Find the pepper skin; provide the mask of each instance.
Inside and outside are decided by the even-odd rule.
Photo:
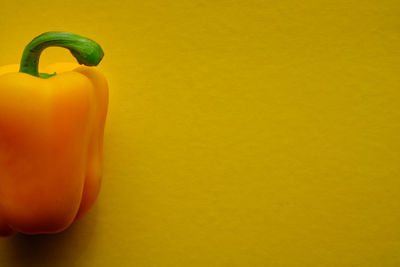
[[[18,65],[0,67],[0,236],[7,236],[20,232],[27,234],[57,233],[63,231],[92,207],[99,193],[101,177],[103,136],[108,104],[108,84],[103,74],[94,67],[87,67],[97,65],[103,57],[103,52],[98,44],[91,40],[74,34],[62,32],[49,32],[36,37],[25,49],[18,72]],[[39,74],[37,70],[40,53],[48,46],[59,46],[69,49],[79,62],[88,66],[82,66],[72,63],[61,63],[50,66],[46,69],[56,74]]]

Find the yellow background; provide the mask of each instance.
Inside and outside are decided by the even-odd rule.
[[[49,30],[69,31],[92,38],[101,44],[106,54],[100,68],[108,77],[110,89],[110,105],[105,137],[103,187],[96,205],[86,217],[61,234],[50,236],[17,236],[0,240],[0,266],[249,266],[400,266],[400,13],[399,0],[207,1],[203,0],[185,1],[123,1],[107,0],[51,1],[1,0],[0,5],[0,65],[18,63],[24,47],[36,35]],[[42,55],[42,66],[59,61],[73,61],[72,55],[60,48],[50,48]]]

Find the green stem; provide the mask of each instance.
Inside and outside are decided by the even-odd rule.
[[[39,74],[38,71],[39,59],[42,52],[45,48],[53,46],[68,48],[72,54],[80,64],[83,64],[89,66],[95,66],[99,64],[104,55],[102,48],[95,42],[89,39],[72,33],[64,32],[48,32],[38,36],[27,45],[23,53],[20,66],[20,72],[26,73],[37,77],[46,78],[53,76],[49,74]]]

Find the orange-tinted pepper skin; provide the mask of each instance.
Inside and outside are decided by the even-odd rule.
[[[19,232],[30,234],[55,233],[62,231],[87,212],[95,201],[99,192],[101,180],[103,136],[108,104],[108,84],[102,73],[95,68],[69,63],[49,66],[46,72],[58,74],[45,80],[25,73],[18,72],[18,66],[11,65],[0,68],[0,236],[7,236]]]

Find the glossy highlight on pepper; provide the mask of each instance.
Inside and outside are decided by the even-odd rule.
[[[99,64],[104,54],[102,49],[96,42],[75,34],[64,32],[48,32],[37,37],[29,43],[24,51],[20,65],[12,65],[0,67],[0,236],[8,236],[20,232],[27,234],[57,233],[64,230],[88,211],[94,203],[100,190],[102,166],[103,137],[108,105],[108,84],[103,74],[93,66]],[[38,73],[39,58],[42,51],[49,46],[57,46],[67,48],[82,66],[74,63],[58,63],[45,68],[46,73]]]

